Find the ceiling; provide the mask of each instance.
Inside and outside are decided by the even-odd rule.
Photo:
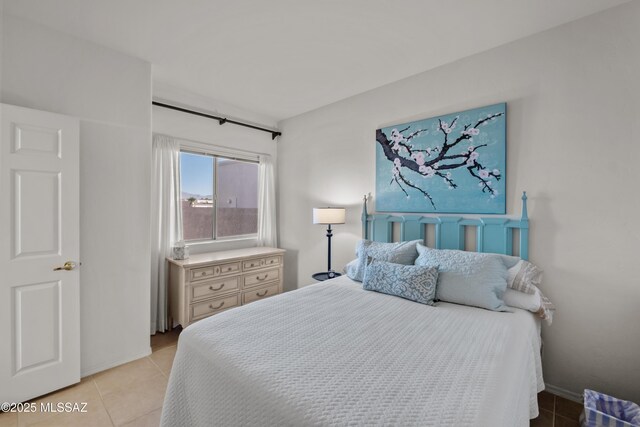
[[[288,118],[447,63],[629,1],[626,0],[260,0],[4,0],[4,11],[147,60],[153,64],[154,81],[168,84],[267,116],[277,120]]]

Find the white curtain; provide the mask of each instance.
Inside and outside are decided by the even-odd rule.
[[[271,157],[267,155],[260,155],[259,163],[258,186],[258,211],[257,246],[277,247],[276,209],[275,184],[275,177],[274,166]]]
[[[168,326],[167,322],[168,268],[166,257],[170,255],[171,249],[176,242],[183,239],[182,220],[182,212],[180,202],[180,165],[179,161],[180,149],[179,143],[172,138],[164,135],[154,135],[152,151],[152,208],[151,277],[151,335],[158,331],[164,332]]]

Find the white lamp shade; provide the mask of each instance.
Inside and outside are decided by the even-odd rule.
[[[345,224],[345,208],[335,207],[327,207],[325,208],[313,208],[313,224]]]

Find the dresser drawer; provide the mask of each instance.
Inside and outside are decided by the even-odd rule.
[[[228,297],[209,300],[190,305],[190,321],[197,320],[239,305],[239,299],[237,294]]]
[[[237,277],[230,277],[226,279],[219,280],[203,283],[191,286],[191,300],[194,301],[212,297],[222,293],[225,293],[231,290],[237,290],[239,287],[240,278],[236,276]]]
[[[213,265],[194,269],[190,270],[190,281],[196,281],[208,279],[219,276],[223,275],[232,274],[240,271],[240,265],[239,261],[234,263],[229,263],[217,265]]]
[[[219,266],[206,266],[208,267],[196,268],[191,270],[189,275],[190,281],[204,280],[207,279],[212,278],[219,274]],[[217,275],[216,273],[217,270]]]
[[[264,259],[264,265],[265,267],[278,266],[282,263],[282,257],[280,256],[272,256],[274,257],[269,257]]]
[[[259,286],[268,282],[274,281],[279,279],[279,269],[271,269],[273,270],[261,271],[250,274],[244,276],[244,288],[248,287]]]
[[[231,274],[236,273],[240,271],[240,264],[239,262],[235,262],[233,263],[229,263],[220,265],[220,274],[223,275]]]
[[[270,286],[265,287],[261,288],[257,288],[243,292],[242,297],[242,304],[246,304],[254,301],[276,295],[279,293],[279,287],[277,283]]]
[[[243,271],[248,271],[250,270],[262,268],[264,265],[264,258],[260,258],[258,259],[254,259],[243,261],[242,265]]]
[[[280,265],[283,262],[281,261],[282,257],[280,256],[273,256],[271,257],[259,258],[248,260],[243,262],[243,270],[248,271],[265,267],[276,266]]]

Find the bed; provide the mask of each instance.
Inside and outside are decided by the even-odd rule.
[[[538,415],[537,393],[544,389],[540,353],[540,321],[532,312],[516,309],[507,313],[442,302],[429,306],[388,295],[363,290],[361,284],[343,276],[218,314],[186,328],[181,334],[163,408],[162,426],[258,425],[263,426],[378,425],[525,426]],[[365,229],[385,230],[386,226],[377,228],[365,211]]]

